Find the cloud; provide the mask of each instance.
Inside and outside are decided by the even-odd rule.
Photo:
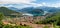
[[[2,4],[11,3],[9,4],[16,3],[30,3],[36,0],[0,0],[1,5]]]
[[[53,7],[60,7],[60,3],[55,3],[51,4],[53,3],[49,3],[44,6]]]
[[[0,4],[3,4],[2,5],[2,6],[9,7],[13,7],[20,8],[29,7],[34,6],[32,7],[43,6],[41,4],[33,3],[34,2],[37,0],[0,0]],[[7,6],[7,4],[8,4],[8,5]],[[9,6],[9,4],[10,4],[10,5]],[[15,4],[17,5],[14,5]],[[1,6],[1,5],[0,5],[0,6]]]
[[[0,0],[0,6],[11,7],[21,8],[28,7],[36,7],[43,6],[54,7],[60,7],[60,3],[52,3],[54,4],[50,3],[43,2],[39,3],[33,3],[37,1],[38,0]]]
[[[2,6],[5,6],[5,7],[18,7],[18,8],[22,7],[23,8],[23,7],[29,7],[29,6],[37,6],[37,4],[36,3],[31,3],[37,0],[0,0],[0,4],[2,4]],[[7,4],[10,4],[10,5],[7,5]],[[15,6],[14,4],[16,4]],[[1,5],[0,6],[1,6]]]

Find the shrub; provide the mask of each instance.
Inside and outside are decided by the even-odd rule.
[[[44,28],[50,28],[48,26],[44,26]]]

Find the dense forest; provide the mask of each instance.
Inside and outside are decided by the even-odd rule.
[[[54,28],[60,28],[60,12],[57,12],[55,13],[51,16],[46,17],[46,19],[42,20],[41,19],[38,23],[37,21],[36,24],[53,24]]]

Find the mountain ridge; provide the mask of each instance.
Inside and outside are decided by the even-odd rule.
[[[13,13],[19,13],[17,12],[12,10],[7,8],[8,7],[0,7],[0,12],[1,12],[5,15],[9,15]]]

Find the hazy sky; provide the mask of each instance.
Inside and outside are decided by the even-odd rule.
[[[56,7],[60,7],[60,0],[0,0],[0,6],[4,6],[11,7],[18,7],[16,8],[23,7],[21,8],[25,7],[28,7],[33,6],[34,7],[43,6]]]

